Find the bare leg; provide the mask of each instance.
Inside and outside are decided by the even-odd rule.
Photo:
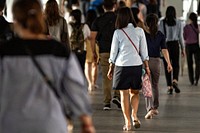
[[[92,85],[95,86],[97,80],[98,74],[98,66],[96,62],[93,62],[92,65]]]
[[[88,82],[88,91],[92,91],[92,63],[90,63],[86,62],[85,65],[85,75]]]
[[[139,100],[139,91],[137,90],[130,90],[130,101],[132,108],[132,118],[134,118],[134,120],[138,120],[137,114],[138,110]]]
[[[129,94],[129,90],[120,90],[121,105],[122,111],[124,116],[125,124],[126,125],[131,125],[130,112],[130,107]]]

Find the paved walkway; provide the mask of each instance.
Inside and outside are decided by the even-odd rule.
[[[166,90],[166,82],[162,69],[162,73],[160,79],[160,100],[159,115],[152,119],[146,120],[144,117],[146,113],[145,108],[144,97],[140,94],[140,102],[139,107],[138,116],[141,122],[141,128],[130,131],[127,133],[200,133],[200,86],[191,86],[189,82],[186,70],[184,70],[183,76],[180,76],[179,82],[179,86],[181,90],[180,94],[167,95]],[[103,90],[100,88],[94,91],[91,95],[93,110],[94,108],[93,118],[97,133],[125,133],[122,129],[124,123],[123,119],[122,112],[118,110],[114,104],[112,104],[112,110],[108,111],[103,111],[103,106],[102,102],[103,96]],[[80,133],[79,123],[75,121],[74,133]],[[101,74],[97,84],[101,85]]]

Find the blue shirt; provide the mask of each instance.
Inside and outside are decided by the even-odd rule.
[[[148,53],[149,57],[160,57],[160,51],[161,49],[165,49],[167,48],[166,45],[165,38],[164,34],[163,34],[159,31],[158,31],[155,37],[151,37],[149,33],[145,32],[147,43],[148,49]]]
[[[111,50],[110,54],[109,63],[112,63],[116,65],[117,66],[135,66],[142,65],[144,60],[149,60],[148,52],[147,47],[146,38],[144,32],[141,28],[137,27],[136,28],[131,24],[127,24],[129,25],[125,28],[123,28],[124,30],[128,35],[131,39],[134,44],[139,51],[139,53],[137,51],[133,45],[123,31],[120,29],[115,30],[113,37],[111,46]],[[140,53],[140,56],[139,54]]]

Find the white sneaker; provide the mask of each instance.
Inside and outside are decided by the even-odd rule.
[[[152,119],[153,117],[153,110],[151,110],[145,115],[145,119]]]
[[[156,109],[153,109],[152,112],[154,115],[158,115],[159,113],[160,112]]]

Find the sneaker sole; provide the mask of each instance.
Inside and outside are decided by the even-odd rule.
[[[111,110],[111,108],[109,107],[104,107],[103,110]]]
[[[113,99],[112,102],[117,105],[117,107],[121,109],[121,104],[119,100],[117,99]]]

